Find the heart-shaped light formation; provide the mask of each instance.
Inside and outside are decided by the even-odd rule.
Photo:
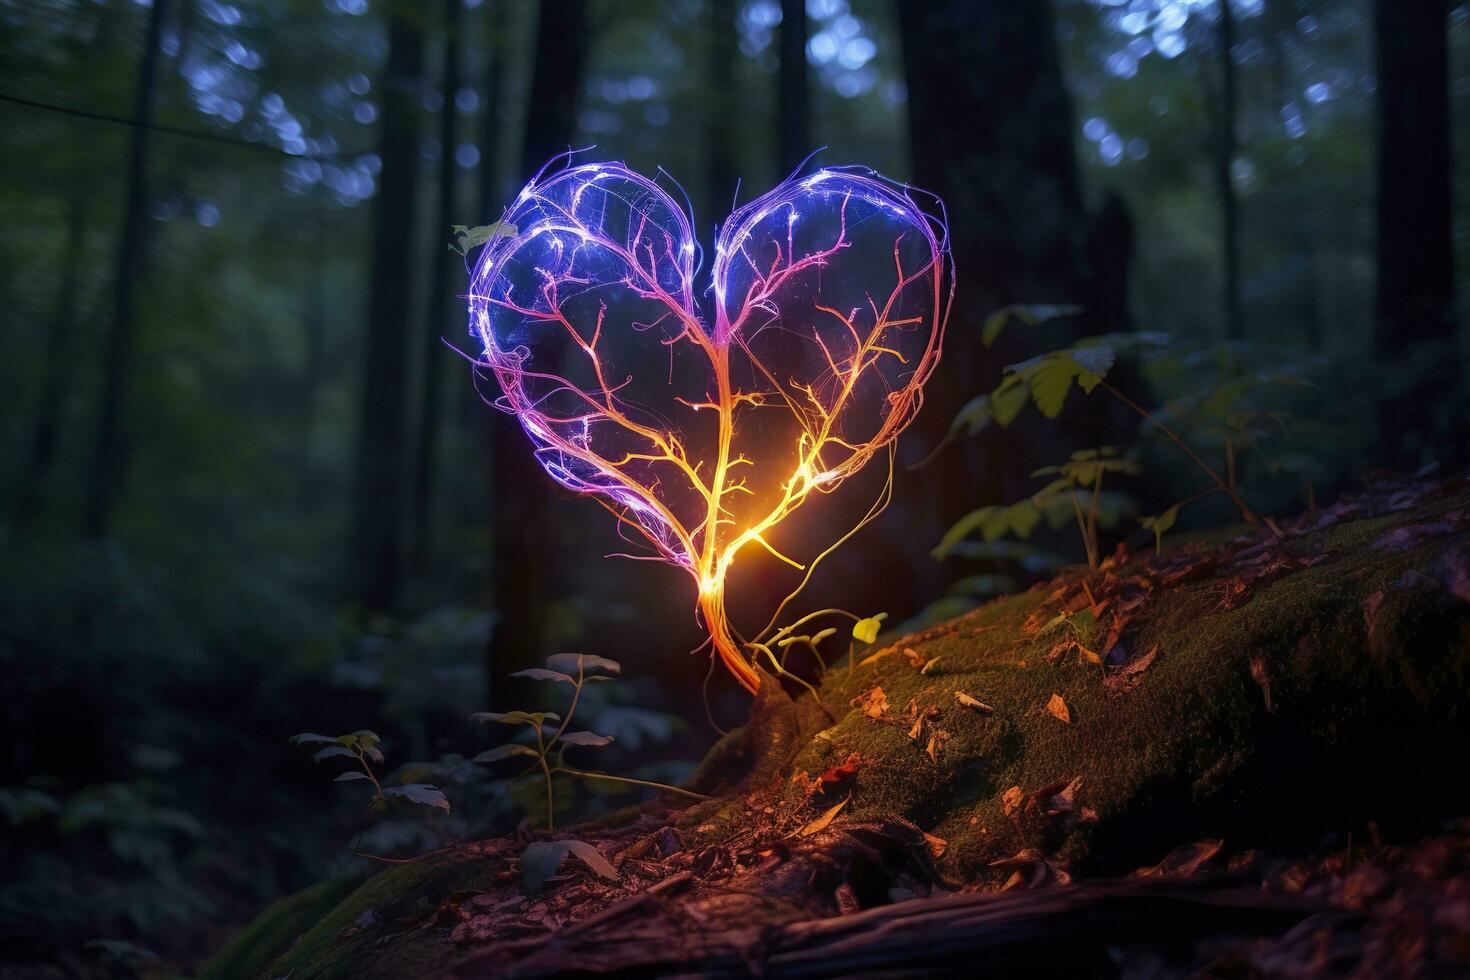
[[[758,543],[794,566],[770,541],[771,531],[817,491],[828,493],[893,441],[921,407],[923,385],[937,363],[953,282],[943,221],[920,210],[908,192],[863,169],[825,169],[785,183],[732,214],[719,235],[705,310],[697,304],[694,285],[697,251],[687,214],[654,182],[617,163],[597,163],[540,175],[525,187],[503,217],[504,235],[491,240],[478,259],[469,294],[470,328],[483,344],[483,361],[504,394],[495,404],[518,417],[543,468],[565,488],[592,495],[654,549],[654,556],[686,569],[697,582],[700,611],[716,652],[740,682],[753,691],[759,680],[724,614],[724,582],[732,560],[747,544]]]

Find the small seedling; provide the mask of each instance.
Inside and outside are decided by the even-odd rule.
[[[369,781],[374,791],[366,806],[381,809],[394,802],[405,802],[450,811],[449,801],[437,787],[421,783],[384,787],[371,766],[375,763],[382,766],[384,757],[380,749],[381,737],[369,730],[363,729],[352,733],[338,736],[328,736],[312,733],[302,733],[291,737],[291,743],[300,746],[324,746],[313,753],[313,761],[318,762],[332,758],[346,758],[356,761],[358,768],[345,771],[334,778],[334,782]]]
[[[572,693],[564,718],[554,713],[522,711],[473,713],[469,719],[482,723],[529,727],[535,736],[535,744],[508,743],[481,753],[471,760],[478,763],[491,763],[517,757],[533,758],[535,762],[510,779],[515,780],[539,770],[545,782],[547,830],[554,830],[554,777],[558,775],[644,786],[700,799],[708,799],[703,794],[657,782],[581,769],[567,765],[564,758],[566,749],[573,746],[596,747],[614,742],[613,737],[586,731],[568,731],[587,683],[611,681],[622,669],[616,661],[592,655],[563,653],[548,657],[543,668],[531,668],[516,672],[509,676],[571,685]],[[548,722],[557,723],[558,727],[551,731]]]

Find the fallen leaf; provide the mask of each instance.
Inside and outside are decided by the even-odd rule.
[[[1158,649],[1157,644],[1146,653],[1125,662],[1120,666],[1108,672],[1104,679],[1104,685],[1110,692],[1115,693],[1130,690],[1137,686],[1141,678],[1141,674],[1149,668],[1157,657]]]
[[[881,687],[875,687],[852,701],[867,717],[879,720],[883,719],[889,709],[889,703],[885,693]]]
[[[1191,877],[1206,863],[1216,856],[1223,849],[1224,841],[1219,839],[1207,839],[1176,848],[1155,865],[1139,869],[1133,873],[1133,877]]]
[[[925,832],[923,833],[930,855],[936,860],[942,857],[949,843],[944,839],[929,833]]]
[[[930,735],[925,750],[933,763],[937,764],[939,754],[942,749],[944,741],[948,738],[948,733],[941,730],[935,730]]]
[[[931,675],[932,670],[938,665],[941,659],[940,657],[934,657],[924,663],[920,670],[921,674],[927,676]]]
[[[1006,790],[1002,795],[1002,801],[1003,811],[1006,816],[1011,816],[1021,807],[1023,800],[1023,793],[1018,784]]]
[[[908,734],[909,738],[917,743],[921,738],[924,725],[924,717],[920,714],[915,720]]]
[[[1053,693],[1047,703],[1047,710],[1055,717],[1064,723],[1070,724],[1072,719],[1069,707],[1059,694]]]
[[[851,884],[844,882],[834,890],[834,898],[838,907],[840,915],[851,915],[861,910],[857,895]]]
[[[925,656],[912,648],[904,648],[903,653],[911,667],[918,668],[922,667],[925,662]]]
[[[954,694],[956,699],[960,705],[978,710],[986,714],[994,714],[994,709],[987,704],[962,691],[955,691]]]
[[[807,837],[815,834],[826,828],[849,802],[850,796],[831,807],[818,817],[799,828],[792,836]]]
[[[1052,796],[1050,803],[1050,808],[1052,812],[1072,809],[1075,800],[1075,796],[1082,783],[1082,776],[1074,778],[1059,792]]]
[[[818,776],[817,781],[819,785],[826,786],[845,781],[856,775],[861,767],[861,756],[855,752],[849,754],[843,762],[828,769]]]

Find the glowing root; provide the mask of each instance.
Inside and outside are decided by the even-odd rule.
[[[748,692],[755,694],[759,686],[759,676],[732,635],[724,605],[723,582],[711,588],[701,589],[699,606],[705,627],[711,638],[714,651],[726,668]]]

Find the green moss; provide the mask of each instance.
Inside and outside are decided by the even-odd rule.
[[[821,692],[828,705],[844,705],[875,686],[883,687],[892,717],[907,718],[909,705],[939,709],[933,725],[949,734],[935,763],[902,724],[881,723],[851,709],[827,733],[803,746],[794,764],[814,774],[856,752],[864,759],[848,811],[856,818],[904,817],[948,842],[942,869],[967,880],[986,875],[988,863],[1032,845],[1055,851],[1082,870],[1107,870],[1155,858],[1172,843],[1212,834],[1265,843],[1286,832],[1312,834],[1405,810],[1395,793],[1411,794],[1414,779],[1430,780],[1436,744],[1464,738],[1470,655],[1467,609],[1428,583],[1402,583],[1406,570],[1425,567],[1447,547],[1467,547],[1464,536],[1396,554],[1369,547],[1383,532],[1423,513],[1355,522],[1291,545],[1305,553],[1325,546],[1332,558],[1257,586],[1240,609],[1221,609],[1226,578],[1161,588],[1124,636],[1129,649],[1159,653],[1134,690],[1118,693],[1103,683],[1103,671],[1069,655],[1049,664],[1044,656],[1058,637],[1027,636],[1019,627],[1046,599],[1040,591],[999,600],[918,638],[897,638],[884,657],[828,677]],[[1081,777],[1075,804],[1095,812],[1097,820],[1057,821],[1033,812],[1008,815],[1001,794],[1016,785],[1024,792]],[[906,646],[939,663],[926,675],[915,669],[902,652]],[[1072,723],[1062,723],[1045,708],[1053,693],[1067,702]],[[1370,642],[1363,603],[1383,591]],[[991,715],[958,704],[958,690],[993,707]]]
[[[292,980],[335,980],[362,977],[409,977],[426,975],[445,962],[454,949],[445,930],[416,930],[411,941],[382,941],[409,928],[409,924],[429,912],[454,892],[488,888],[495,874],[503,868],[501,860],[473,856],[454,850],[409,864],[390,866],[366,881],[327,914],[288,951],[273,961],[265,977],[291,976]]]
[[[200,980],[250,980],[262,974],[266,967],[304,933],[335,907],[354,887],[354,882],[334,879],[322,882],[273,903],[207,963],[200,974]]]

